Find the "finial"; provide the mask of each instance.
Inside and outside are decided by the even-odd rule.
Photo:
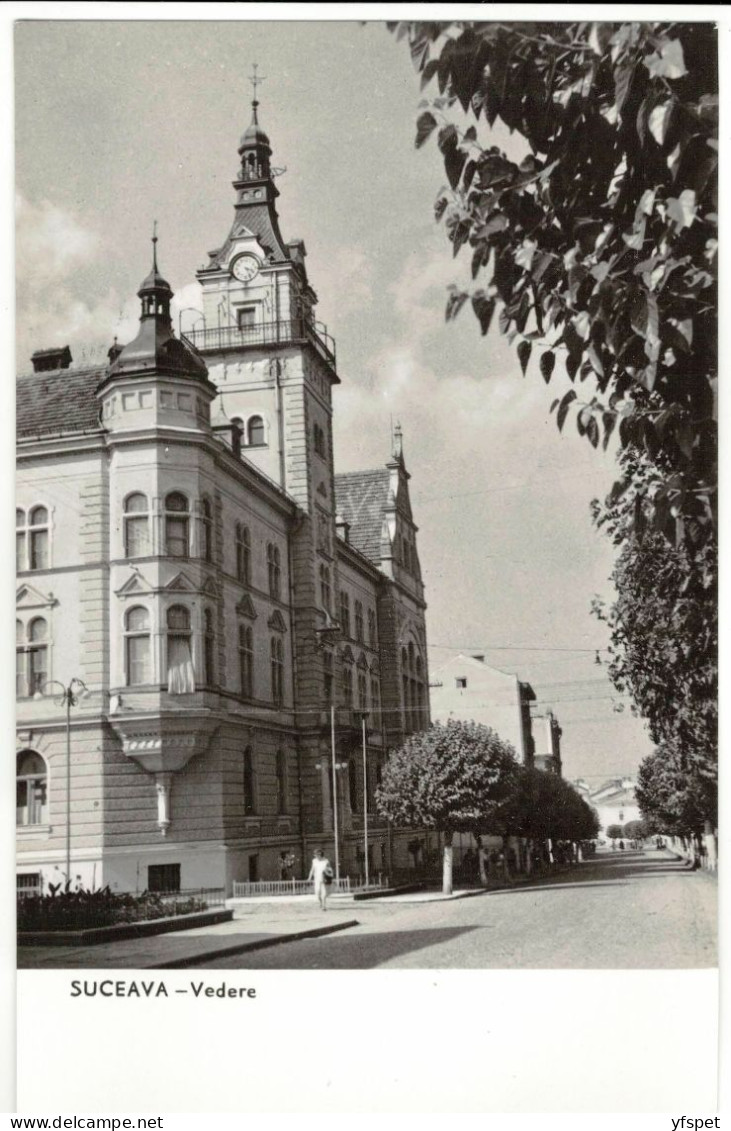
[[[393,454],[395,458],[402,458],[402,430],[400,422],[397,421],[393,429]]]
[[[259,85],[263,82],[266,76],[260,76],[257,74],[258,64],[254,63],[253,66],[253,75],[249,76],[249,80],[252,84],[253,88],[254,96],[252,103],[254,123],[258,124],[257,112],[257,108],[259,104],[256,97],[257,87]]]
[[[153,271],[157,273],[156,246],[158,241],[157,232],[157,220],[153,220],[153,234],[152,238],[153,252]]]

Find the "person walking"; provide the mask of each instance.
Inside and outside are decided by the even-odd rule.
[[[333,874],[329,860],[325,857],[322,850],[318,848],[315,852],[308,878],[314,885],[314,893],[324,912],[327,908],[328,885],[332,882]]]

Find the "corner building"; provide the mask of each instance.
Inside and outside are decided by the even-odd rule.
[[[255,101],[252,122],[240,141],[233,226],[198,274],[203,292],[203,316],[178,338],[170,320],[171,289],[159,270],[154,239],[152,269],[140,288],[141,322],[135,341],[111,347],[105,368],[74,368],[68,347],[34,353],[34,372],[18,378],[17,813],[19,887],[38,891],[65,880],[68,855],[72,882],[135,891],[231,886],[233,881],[280,879],[284,857],[295,856],[287,875],[306,876],[316,846],[333,856],[336,815],[341,875],[364,871],[364,815],[368,817],[371,872],[408,866],[408,831],[390,828],[375,814],[374,795],[388,748],[429,722],[424,596],[400,430],[396,430],[389,460],[379,469],[335,475],[332,437],[333,389],[338,383],[334,342],[315,318],[316,295],[307,277],[304,242],[280,235],[269,139],[260,127]]]

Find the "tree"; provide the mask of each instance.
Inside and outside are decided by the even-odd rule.
[[[636,792],[637,801],[644,816],[661,832],[694,840],[698,845],[704,832],[710,831],[717,822],[717,782],[714,764],[708,765],[698,758],[692,760],[680,745],[673,743],[663,743],[640,764]]]
[[[598,833],[598,821],[594,811],[566,781],[554,774],[532,768],[520,766],[514,778],[510,792],[500,810],[500,822],[505,833],[525,838],[529,843],[529,861],[531,841],[568,840],[577,845],[582,841],[592,839]]]
[[[444,834],[443,891],[449,895],[452,890],[452,843],[454,833],[460,831],[481,835],[498,819],[499,807],[508,794],[516,774],[517,765],[513,748],[488,727],[475,723],[449,720],[445,725],[435,723],[428,730],[411,735],[401,748],[389,755],[376,796],[377,810],[396,825],[435,829]]]
[[[613,840],[621,838],[623,835],[623,826],[617,824],[613,824],[608,826],[606,831],[609,838]]]
[[[451,320],[469,300],[485,335],[498,309],[500,328],[516,345],[524,374],[534,347],[541,347],[540,372],[549,383],[563,361],[573,387],[553,402],[559,429],[574,410],[578,430],[595,447],[616,434],[621,448],[649,454],[653,473],[643,481],[642,495],[654,527],[667,536],[702,544],[715,521],[717,333],[716,290],[718,119],[715,29],[711,23],[423,23],[389,24],[399,38],[406,38],[424,89],[436,80],[440,95],[423,104],[417,123],[417,148],[436,131],[449,185],[437,196],[436,217],[444,221],[455,255],[464,247],[471,249],[473,286],[469,292],[452,286],[445,313]],[[527,156],[513,161],[484,135],[499,120],[522,139]]]

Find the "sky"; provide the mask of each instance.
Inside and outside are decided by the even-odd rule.
[[[553,707],[562,725],[564,774],[598,787],[606,778],[631,774],[652,748],[644,726],[606,677],[607,632],[589,611],[594,595],[611,602],[612,546],[591,524],[590,501],[606,493],[613,479],[613,456],[594,450],[568,426],[561,436],[548,408],[559,391],[530,369],[524,379],[514,352],[494,325],[484,339],[469,308],[445,324],[446,287],[468,275],[468,260],[454,259],[444,229],[434,221],[433,204],[445,178],[436,145],[414,148],[415,120],[422,95],[405,43],[398,43],[381,22],[110,21],[20,21],[15,33],[16,163],[16,345],[20,371],[27,371],[32,350],[69,343],[75,363],[103,360],[115,334],[122,343],[134,335],[138,316],[137,287],[149,269],[152,222],[158,220],[160,267],[176,293],[177,310],[201,305],[194,272],[227,234],[232,220],[238,139],[250,121],[252,63],[259,64],[260,120],[272,143],[283,235],[305,239],[309,278],[319,297],[317,315],[336,339],[340,385],[334,394],[336,471],[379,466],[389,457],[392,422],[401,422],[426,595],[430,675],[456,651],[485,653],[489,664],[529,680],[537,695],[536,712]],[[515,148],[516,140],[499,133],[492,142]]]

